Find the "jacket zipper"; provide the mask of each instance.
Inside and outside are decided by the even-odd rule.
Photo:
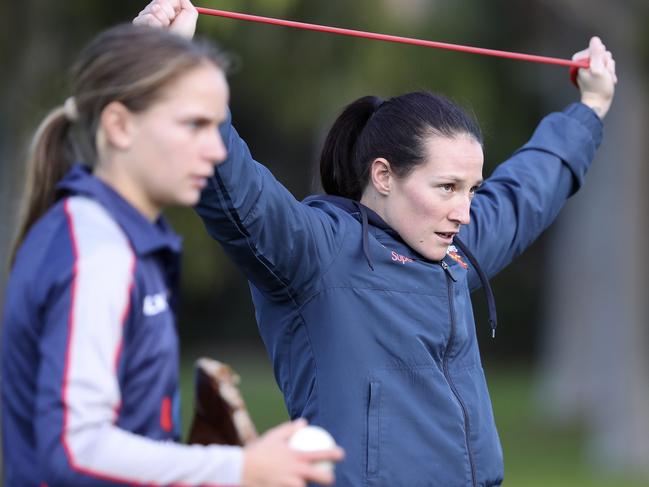
[[[466,406],[450,376],[448,362],[450,353],[455,336],[455,315],[454,310],[453,287],[452,281],[456,281],[455,277],[452,273],[447,263],[441,260],[440,265],[444,269],[447,282],[447,286],[450,311],[451,331],[448,343],[443,358],[443,367],[444,375],[452,391],[462,410],[465,428],[465,441],[470,464],[473,486],[477,487],[477,483],[475,465],[472,452],[470,445],[470,422]]]

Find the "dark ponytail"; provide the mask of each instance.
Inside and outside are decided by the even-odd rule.
[[[466,133],[482,145],[482,136],[477,122],[452,101],[429,92],[413,92],[384,101],[374,96],[363,97],[348,105],[334,123],[328,134],[321,154],[320,165],[321,180],[324,191],[328,194],[346,197],[356,201],[360,200],[368,182],[371,163],[377,158],[382,157],[389,161],[392,169],[398,177],[404,177],[416,166],[424,162],[428,156],[424,143],[429,136],[455,137]]]
[[[324,191],[328,194],[347,197],[355,200],[359,200],[364,188],[361,182],[367,179],[361,167],[355,163],[354,150],[355,144],[368,121],[383,102],[379,98],[372,96],[365,96],[348,105],[334,123],[328,134],[321,154],[320,167],[321,180]]]

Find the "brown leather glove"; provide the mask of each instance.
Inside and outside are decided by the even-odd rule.
[[[203,357],[197,360],[195,366],[195,398],[194,415],[187,443],[192,444],[220,444],[244,446],[258,437],[254,424],[249,415],[242,397],[237,387],[240,381],[239,376],[227,365],[212,359]]]

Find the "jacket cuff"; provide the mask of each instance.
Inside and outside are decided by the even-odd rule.
[[[580,102],[576,102],[571,104],[563,110],[564,114],[578,121],[589,130],[596,148],[600,146],[603,136],[603,122],[595,112],[588,106]]]

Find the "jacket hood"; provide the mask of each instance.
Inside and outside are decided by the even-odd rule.
[[[378,228],[385,231],[398,240],[403,241],[398,233],[393,229],[373,210],[359,202],[345,197],[329,195],[313,195],[306,198],[303,202],[307,204],[317,201],[324,201],[334,205],[346,211],[351,214],[362,211],[366,212],[367,218],[369,223]]]

